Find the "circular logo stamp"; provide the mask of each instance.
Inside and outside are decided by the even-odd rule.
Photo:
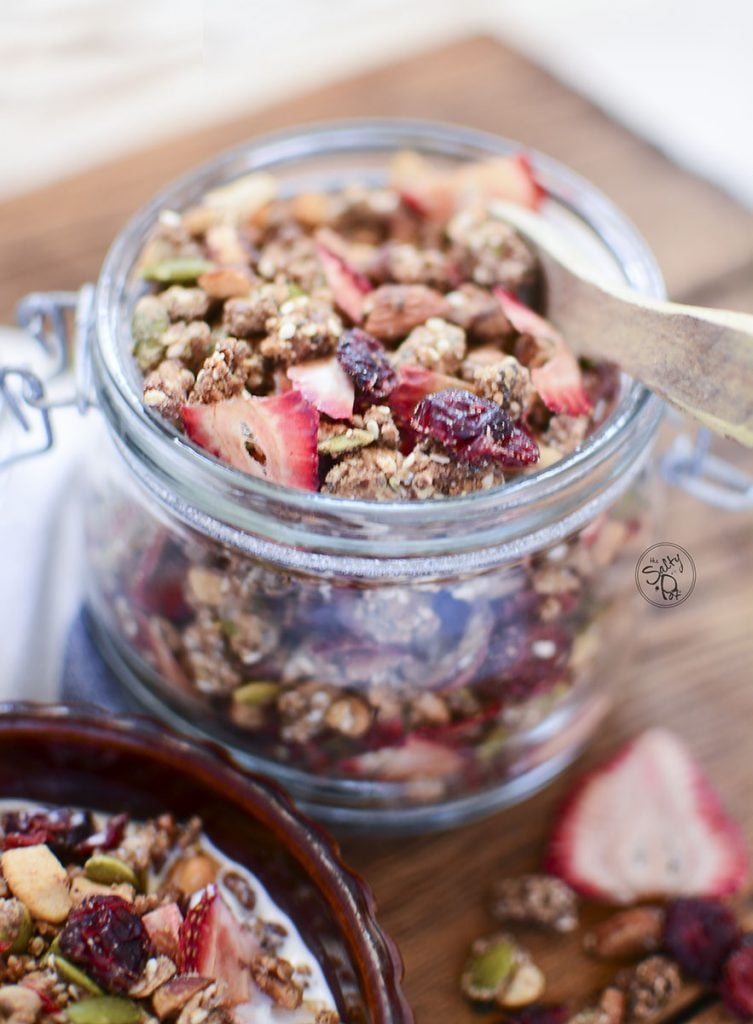
[[[643,597],[653,606],[661,608],[676,606],[687,600],[693,591],[696,581],[696,570],[694,562],[687,550],[671,542],[661,542],[651,546],[642,553],[636,565],[635,576],[637,588]]]

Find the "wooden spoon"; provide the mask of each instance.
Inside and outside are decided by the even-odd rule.
[[[579,356],[612,361],[659,396],[715,432],[753,448],[753,315],[729,311],[682,305],[647,298],[628,288],[600,281],[597,273],[548,221],[522,207],[496,201],[490,205],[490,213],[508,222],[536,250],[542,267],[546,291],[546,314]]]

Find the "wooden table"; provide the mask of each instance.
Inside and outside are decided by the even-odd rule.
[[[106,247],[128,215],[164,182],[220,149],[258,133],[298,123],[334,117],[383,114],[432,117],[471,125],[515,137],[568,163],[608,192],[638,225],[659,258],[674,299],[753,310],[753,216],[705,182],[679,170],[653,148],[616,125],[593,106],[496,41],[476,37],[375,71],[259,113],[176,140],[0,206],[0,318],[9,320],[15,303],[28,289],[73,288],[96,275]],[[632,683],[585,759],[589,764],[650,723],[662,722],[687,737],[753,839],[753,814],[749,778],[753,765],[753,517],[749,514],[721,514],[675,492],[668,495],[666,536],[692,552],[699,579],[691,600],[676,609],[648,613],[636,641],[637,655]],[[468,944],[491,927],[484,900],[493,875],[533,869],[538,864],[550,814],[571,781],[566,777],[535,798],[492,819],[442,836],[387,843],[346,841],[345,854],[374,886],[384,926],[399,943],[406,963],[406,989],[420,1021],[468,1022],[479,1019],[458,995],[457,979]],[[578,955],[574,943],[538,943],[553,998],[582,997],[605,979],[604,972]],[[721,452],[753,472],[752,454],[722,443]]]

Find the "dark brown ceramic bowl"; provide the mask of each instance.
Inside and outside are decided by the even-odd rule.
[[[168,810],[183,818],[197,813],[203,818],[207,834],[223,852],[255,872],[280,907],[293,919],[309,947],[320,962],[346,1024],[412,1024],[413,1016],[401,991],[402,964],[396,948],[377,925],[373,898],[367,885],[344,865],[334,840],[302,816],[281,789],[262,777],[244,772],[216,747],[189,742],[147,718],[109,718],[106,711],[87,706],[16,704],[0,706],[0,796],[90,807],[111,812],[126,810],[137,819]]]

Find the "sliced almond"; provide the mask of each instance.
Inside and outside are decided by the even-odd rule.
[[[72,906],[67,875],[64,867],[46,845],[37,845],[6,850],[0,858],[0,865],[5,880],[13,895],[25,905],[33,917],[52,923],[59,923],[65,920]]]

